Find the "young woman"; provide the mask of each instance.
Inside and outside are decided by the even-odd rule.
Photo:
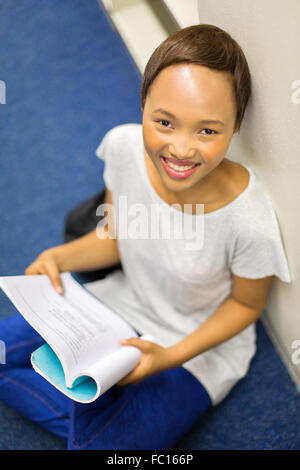
[[[44,342],[18,314],[2,322],[0,326],[0,336],[7,344],[7,364],[0,369],[0,399],[66,440],[69,449],[167,449],[174,445],[208,408],[220,403],[238,381],[246,375],[255,352],[255,322],[263,311],[274,274],[286,283],[291,281],[274,211],[268,198],[251,168],[227,159],[227,152],[232,138],[240,129],[251,90],[250,74],[245,56],[236,41],[220,28],[210,25],[197,25],[180,30],[168,38],[155,50],[146,67],[142,83],[141,98],[143,123],[119,125],[107,132],[96,152],[105,162],[106,203],[111,204],[115,211],[115,231],[109,230],[109,223],[74,241],[47,249],[26,269],[25,274],[47,274],[58,292],[64,292],[59,273],[64,271],[81,272],[106,268],[121,262],[123,270],[114,271],[104,278],[84,285],[95,295],[131,324],[139,334],[150,333],[156,342],[143,341],[139,338],[128,339],[122,344],[135,346],[143,352],[140,362],[134,370],[92,404],[83,405],[71,401],[33,371],[29,364],[30,353]],[[162,225],[154,237],[149,229],[153,215],[161,215]],[[137,207],[141,208],[141,217],[132,226],[130,219]],[[128,208],[126,230],[124,235],[124,197]],[[184,236],[175,236],[181,227],[185,227]]]

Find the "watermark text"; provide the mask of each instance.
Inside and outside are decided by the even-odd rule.
[[[0,340],[0,364],[6,364],[6,346],[4,341]]]
[[[296,90],[292,93],[291,97],[291,100],[293,104],[300,104],[300,80],[294,80],[292,83],[291,88]]]
[[[294,348],[295,350],[291,356],[292,363],[296,365],[300,364],[300,340],[294,340],[291,346],[293,350]]]
[[[171,206],[152,203],[148,206],[141,203],[128,204],[127,196],[120,196],[116,205],[106,203],[99,205],[96,211],[96,216],[102,216],[102,218],[98,223],[96,229],[97,236],[101,239],[109,238],[128,239],[153,239],[180,240],[184,241],[186,250],[198,250],[203,248],[204,240],[204,217],[200,217],[204,212],[204,204],[196,204],[195,213],[192,213],[192,204],[184,204],[184,211],[178,203]]]
[[[4,81],[2,80],[0,80],[0,104],[6,104],[6,85]]]

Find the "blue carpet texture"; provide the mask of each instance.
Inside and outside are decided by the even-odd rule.
[[[23,274],[24,270],[43,249],[62,243],[62,228],[66,212],[75,205],[104,187],[102,176],[103,164],[94,155],[96,147],[107,130],[116,125],[128,122],[142,122],[139,95],[141,76],[122,41],[96,0],[7,0],[0,3],[0,79],[6,83],[6,105],[0,105],[0,188],[1,220],[0,243],[0,275]],[[220,405],[208,411],[193,428],[174,448],[183,449],[300,449],[300,396],[272,345],[260,321],[257,322],[258,352],[252,363],[248,376],[240,382]],[[0,449],[65,449],[65,443],[0,403]],[[0,290],[0,319],[13,314],[16,310]]]

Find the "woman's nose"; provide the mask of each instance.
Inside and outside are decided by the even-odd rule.
[[[169,151],[172,157],[177,158],[181,160],[187,160],[193,158],[195,154],[195,149],[192,148],[189,140],[182,138],[174,140],[169,147]]]

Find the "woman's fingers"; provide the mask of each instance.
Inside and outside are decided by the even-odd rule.
[[[44,274],[48,276],[53,287],[59,294],[63,294],[63,287],[58,267],[56,262],[54,258],[50,255],[45,255],[37,258],[32,264],[27,267],[25,271],[25,275]]]
[[[50,258],[47,263],[46,268],[47,272],[46,273],[49,277],[53,287],[60,294],[64,293],[63,292],[63,288],[61,279],[57,265],[54,259]]]

